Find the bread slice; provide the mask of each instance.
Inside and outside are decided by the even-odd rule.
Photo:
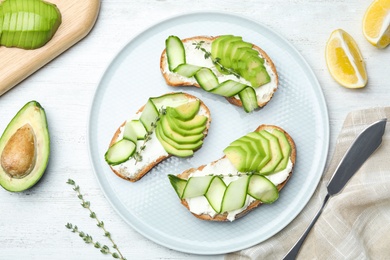
[[[276,185],[277,189],[280,191],[286,184],[290,178],[292,174],[296,159],[296,147],[294,142],[292,138],[286,131],[279,127],[274,125],[261,125],[254,131],[266,130],[270,130],[277,129],[283,132],[286,136],[291,147],[291,151],[290,158],[292,165],[291,171],[289,172],[287,178],[282,182]],[[228,221],[228,215],[226,212],[222,214],[216,214],[215,216],[211,216],[207,214],[201,214],[199,215],[191,212],[194,216],[198,218],[203,220],[216,221]],[[250,203],[246,209],[236,215],[234,219],[237,219],[244,216],[248,213],[262,204],[262,202],[258,200],[255,200]],[[203,165],[196,168],[192,168],[185,171],[178,175],[178,177],[183,179],[187,179],[196,171],[201,171],[208,165]],[[225,156],[208,164],[216,164],[221,163],[221,160],[227,160],[226,156]],[[181,203],[190,211],[189,205],[186,199],[181,199]]]
[[[128,167],[136,164],[135,160],[133,158],[121,164],[114,166],[110,165],[111,170],[118,176],[122,178],[131,182],[135,182],[139,180],[146,174],[154,167],[161,162],[166,159],[172,156],[165,151],[161,145],[157,153],[153,153],[153,158],[147,158],[146,159],[144,155],[141,162],[136,162],[142,165],[136,169],[133,167]],[[198,114],[201,114],[207,117],[206,128],[203,132],[203,139],[207,136],[211,121],[211,117],[209,109],[200,99],[190,94],[186,93],[182,93],[191,101],[200,100],[200,108]],[[109,147],[110,147],[122,138],[122,132],[127,121],[125,121],[119,126],[111,140]],[[154,141],[154,142],[159,142],[153,130],[151,137],[153,141],[149,141],[144,144],[146,144],[144,152],[148,149],[150,144]],[[141,114],[145,106],[142,106],[136,113],[137,115]]]
[[[268,83],[260,87],[256,88],[256,94],[258,101],[258,106],[263,107],[270,101],[278,87],[278,74],[275,66],[273,62],[266,52],[256,45],[252,45],[252,48],[258,52],[261,57],[265,60],[265,64],[267,71],[271,78],[271,82]],[[201,88],[194,78],[187,78],[182,76],[169,70],[167,57],[166,53],[166,49],[164,49],[161,55],[160,60],[160,69],[163,76],[166,82],[170,86],[176,87],[189,86],[193,86]],[[203,41],[206,47],[207,45],[211,48],[211,42],[220,36],[211,37],[213,36],[195,36],[188,38],[182,39],[186,52],[193,51],[195,47],[193,44]],[[238,96],[226,97],[226,99],[232,104],[238,106],[242,106],[242,103]],[[193,60],[189,60],[187,55],[187,63],[202,66],[202,64],[197,64],[197,59]],[[199,50],[196,54],[200,56],[200,59],[203,59],[204,54]],[[215,74],[219,77],[224,76],[220,73]],[[211,63],[209,67],[213,65]],[[214,72],[218,72],[215,69]],[[234,79],[234,76],[231,77]]]

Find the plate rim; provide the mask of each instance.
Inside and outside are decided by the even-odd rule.
[[[172,15],[166,18],[162,19],[143,29],[128,40],[119,49],[108,63],[97,84],[90,102],[88,114],[87,139],[88,154],[90,163],[95,177],[101,190],[111,206],[120,217],[134,230],[143,236],[152,241],[167,248],[186,253],[197,255],[214,255],[230,253],[252,247],[271,238],[289,225],[302,211],[312,197],[319,184],[326,166],[329,150],[330,135],[329,114],[325,97],[317,77],[308,62],[293,44],[283,36],[273,29],[260,22],[242,15],[225,11],[214,11],[197,11],[187,12],[180,14]],[[148,31],[170,21],[178,19],[184,19],[189,16],[202,15],[211,15],[213,14],[230,17],[255,24],[271,32],[279,38],[293,50],[295,55],[299,58],[299,62],[304,65],[305,71],[309,78],[316,83],[317,89],[316,94],[321,102],[320,106],[322,114],[322,119],[325,119],[323,132],[324,146],[322,151],[323,155],[318,163],[318,168],[321,172],[314,181],[315,185],[310,189],[307,189],[308,193],[307,199],[302,202],[299,208],[295,213],[290,215],[282,226],[273,232],[266,238],[260,241],[256,241],[247,245],[233,248],[232,250],[220,249],[215,248],[206,252],[173,245],[165,241],[152,236],[143,230],[140,229],[126,217],[121,213],[117,205],[115,205],[101,181],[93,160],[93,156],[91,150],[91,125],[93,109],[99,89],[111,66],[124,50],[129,45]]]

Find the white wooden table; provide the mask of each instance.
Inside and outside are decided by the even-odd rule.
[[[0,259],[113,259],[102,254],[65,228],[67,221],[76,224],[98,241],[108,244],[86,210],[82,208],[72,188],[66,182],[68,178],[74,179],[81,187],[81,191],[99,217],[103,221],[127,259],[187,259],[212,258],[186,254],[165,248],[150,241],[136,232],[119,217],[104,196],[94,175],[89,159],[86,140],[89,111],[94,92],[103,73],[113,58],[124,45],[139,33],[154,24],[171,16],[194,11],[223,11],[244,16],[266,25],[281,34],[295,46],[311,66],[319,80],[327,102],[330,119],[330,155],[333,150],[338,132],[347,113],[356,109],[390,105],[390,72],[390,49],[378,50],[366,41],[361,30],[362,17],[371,0],[318,0],[314,1],[300,0],[247,0],[243,1],[171,0],[103,0],[96,25],[87,37],[8,92],[0,97],[0,131],[2,132],[15,113],[29,100],[38,100],[46,110],[51,138],[51,158],[46,174],[34,188],[22,193],[10,193],[0,188]],[[365,89],[353,90],[340,87],[331,77],[327,70],[324,55],[325,44],[331,32],[338,28],[342,28],[351,34],[358,43],[363,54],[369,76],[369,82]],[[224,256],[212,256],[216,259],[220,259]]]

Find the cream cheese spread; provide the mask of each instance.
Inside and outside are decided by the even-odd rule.
[[[230,79],[242,83],[251,87],[251,83],[242,77],[238,78],[233,75],[228,75],[220,73],[215,66],[210,58],[205,59],[203,51],[195,48],[194,41],[183,42],[185,50],[186,56],[186,63],[203,67],[207,67],[211,69],[218,78],[220,83]],[[257,98],[259,103],[264,103],[269,101],[277,87],[277,77],[266,58],[264,65],[270,77],[270,82],[261,86],[262,87],[255,88]],[[193,84],[198,82],[194,77],[188,78],[177,74],[181,81],[189,82]],[[207,52],[211,52],[211,42],[205,42],[201,45]],[[169,71],[167,63],[164,71]],[[261,54],[259,52],[259,56],[263,58]],[[236,97],[238,100],[239,98],[237,95]]]
[[[112,166],[112,168],[120,173],[125,176],[131,178],[135,177],[140,171],[148,165],[154,162],[159,158],[163,156],[169,156],[162,145],[159,141],[154,131],[153,132],[150,139],[145,144],[145,149],[141,152],[142,157],[142,161],[137,161],[132,157],[128,160],[118,165]],[[140,148],[144,142],[143,140],[137,140],[137,152],[140,152]],[[125,126],[121,126],[120,133],[118,139],[119,140],[123,138],[123,132]],[[134,117],[130,118],[128,121],[139,119],[141,113],[137,113]]]

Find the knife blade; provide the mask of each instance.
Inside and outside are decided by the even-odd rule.
[[[384,118],[371,124],[362,131],[353,142],[341,160],[327,186],[328,193],[325,197],[322,206],[316,214],[303,234],[297,242],[283,258],[285,260],[294,260],[298,254],[301,247],[307,236],[322,212],[326,204],[330,197],[340,192],[346,185],[350,179],[360,168],[376,149],[380,146],[387,122],[387,118]]]
[[[384,133],[387,119],[382,119],[370,125],[361,132],[351,145],[341,160],[333,175],[328,184],[327,188],[329,195],[334,195],[338,193],[342,190],[349,180],[360,168],[364,163],[370,156],[380,145],[382,141],[382,137]]]

